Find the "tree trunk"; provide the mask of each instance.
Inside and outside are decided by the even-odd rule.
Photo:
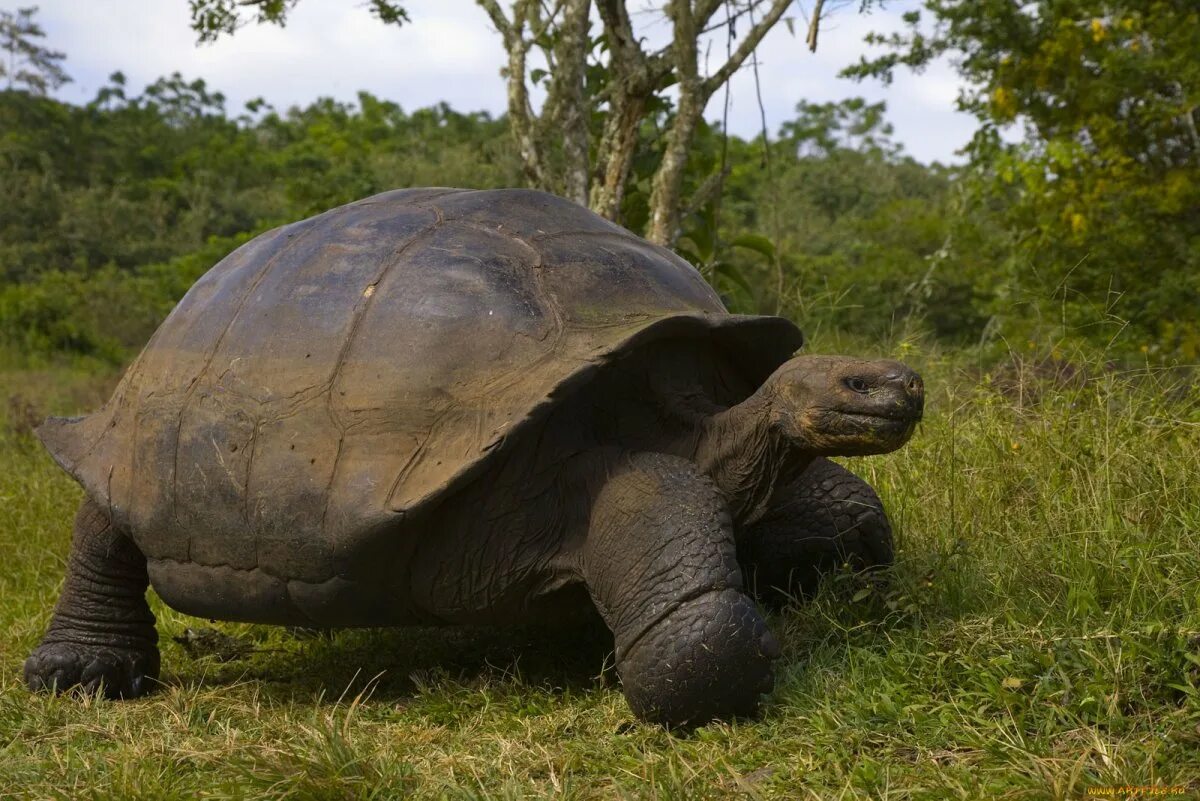
[[[624,0],[597,0],[597,8],[604,25],[610,53],[607,103],[608,107],[603,130],[597,150],[597,173],[589,203],[593,210],[611,220],[618,221],[628,178],[636,150],[638,134],[649,100],[653,97],[659,80],[670,72],[669,62],[663,57],[648,57],[635,35]]]
[[[587,205],[589,198],[589,109],[585,93],[586,70],[587,66],[589,17],[591,0],[566,0],[563,25],[561,29],[554,82],[550,92],[557,102],[550,124],[557,123],[561,130],[564,165],[563,195],[580,204]]]
[[[682,202],[681,191],[688,155],[706,100],[698,73],[697,54],[697,29],[690,0],[672,0],[667,10],[674,27],[672,50],[672,61],[678,81],[679,98],[673,124],[668,134],[665,152],[653,181],[650,202],[651,217],[646,236],[650,241],[669,247],[673,244],[678,235]]]
[[[531,185],[561,194],[615,221],[619,217],[638,142],[639,131],[653,100],[672,82],[678,86],[679,96],[663,155],[652,181],[647,239],[671,247],[678,236],[684,207],[683,186],[688,157],[708,99],[727,82],[782,15],[792,0],[750,0],[733,16],[749,15],[751,26],[728,59],[712,76],[700,77],[698,63],[699,38],[724,0],[669,0],[665,10],[674,30],[671,44],[660,52],[647,53],[632,26],[626,0],[512,0],[510,20],[501,8],[499,0],[475,0],[487,12],[504,38],[507,53],[508,109],[510,126]],[[588,97],[589,16],[594,1],[603,24],[609,51],[607,87],[601,95]],[[535,46],[544,54],[551,69],[546,101],[539,117],[533,113],[528,90],[528,55]],[[605,102],[608,107],[592,165],[590,118]],[[764,5],[769,10],[756,23],[755,10]]]
[[[644,115],[646,99],[642,94],[622,91],[611,100],[602,136],[597,152],[597,160],[603,171],[591,188],[590,205],[592,210],[611,220],[619,222],[625,189],[635,153],[640,125]]]
[[[528,179],[536,186],[545,186],[546,176],[540,147],[535,134],[532,111],[526,80],[527,56],[531,42],[525,38],[525,29],[535,0],[518,0],[514,2],[511,22],[505,18],[496,0],[476,0],[488,13],[503,38],[508,57],[505,73],[507,80],[507,100],[510,128],[522,160],[523,167]]]
[[[726,83],[757,47],[767,32],[781,19],[792,0],[770,0],[770,7],[762,19],[754,22],[754,13],[758,0],[747,9],[751,20],[751,28],[728,59],[715,73],[704,79],[698,77],[697,46],[699,33],[720,3],[708,0],[698,5],[699,13],[697,17],[689,0],[672,0],[668,6],[668,15],[673,23],[674,37],[671,49],[672,66],[677,77],[680,94],[674,121],[668,136],[666,151],[654,178],[650,202],[651,218],[647,239],[670,248],[679,235],[683,202],[682,187],[687,158],[697,128],[709,98]]]

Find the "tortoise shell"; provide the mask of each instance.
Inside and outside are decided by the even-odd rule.
[[[794,324],[779,318],[730,315],[696,269],[675,255],[567,200],[530,190],[473,191],[437,188],[387,192],[263,234],[234,252],[202,276],[167,317],[101,410],[84,418],[48,420],[39,432],[51,453],[135,540],[150,559],[265,570],[287,579],[320,581],[335,574],[365,539],[386,529],[388,537],[479,474],[481,467],[564,396],[584,389],[593,373],[615,358],[663,337],[691,338],[730,353],[755,387],[803,343]]]

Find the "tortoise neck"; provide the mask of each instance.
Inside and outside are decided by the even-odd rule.
[[[737,525],[747,525],[759,519],[766,510],[776,487],[789,483],[808,467],[814,456],[786,438],[771,424],[771,408],[769,387],[764,387],[749,398],[739,404],[707,417],[700,424],[695,459],[698,466],[713,479],[726,498]]]

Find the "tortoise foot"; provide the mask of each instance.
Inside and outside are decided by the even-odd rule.
[[[758,709],[761,697],[773,688],[772,661],[779,653],[779,645],[749,599],[736,590],[729,589],[706,594],[681,606],[648,631],[625,656],[619,667],[626,697],[635,714],[643,720],[675,728],[691,728],[719,718],[753,716]]]
[[[102,695],[108,698],[136,698],[149,693],[157,680],[160,662],[157,649],[135,650],[125,648],[63,641],[53,641],[40,644],[25,661],[24,674],[27,685],[32,691],[49,691],[59,693],[75,690],[90,695]]]

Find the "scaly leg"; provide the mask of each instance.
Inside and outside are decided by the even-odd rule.
[[[148,582],[145,557],[128,537],[113,528],[103,508],[86,499],[77,514],[65,583],[45,637],[24,664],[25,679],[30,689],[62,691],[77,687],[88,693],[101,692],[111,698],[133,698],[149,692],[160,669],[155,620],[144,597]]]
[[[754,713],[761,695],[772,688],[771,662],[780,648],[743,587],[728,509],[716,486],[689,461],[661,454],[643,453],[628,456],[609,473],[595,500],[583,553],[582,572],[592,598],[615,637],[618,669],[629,705],[641,719],[670,726],[698,725],[715,718]]]
[[[893,564],[893,544],[891,527],[880,500],[870,485],[840,465],[819,457],[789,486],[777,492],[767,514],[742,533],[738,542],[739,559],[756,594],[765,601],[780,603],[795,595],[811,595],[816,589],[821,576],[847,563],[860,570]]]

